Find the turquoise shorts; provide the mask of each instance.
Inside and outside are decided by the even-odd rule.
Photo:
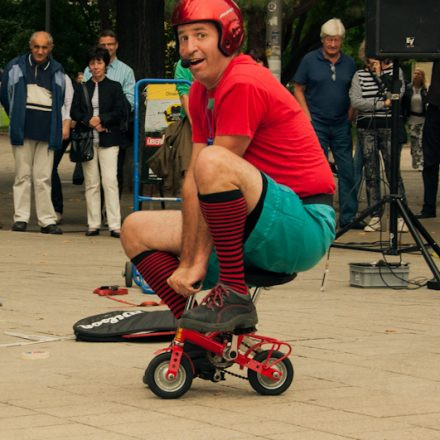
[[[267,181],[267,190],[262,210],[255,226],[244,244],[244,267],[255,267],[274,272],[289,274],[308,270],[318,263],[328,250],[335,237],[336,216],[333,208],[325,204],[305,204],[292,189],[277,183],[266,175]],[[219,271],[217,256],[214,249],[209,261],[207,275],[203,283],[203,289],[210,289],[218,283]]]

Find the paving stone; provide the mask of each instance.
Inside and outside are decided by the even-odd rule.
[[[65,196],[64,236],[48,237],[39,233],[33,215],[27,234],[9,232],[12,208],[13,159],[5,137],[0,135],[0,218],[4,226],[0,233],[0,365],[0,439],[11,440],[144,440],[149,437],[158,440],[234,440],[345,440],[440,440],[440,355],[438,315],[440,292],[422,288],[417,290],[367,289],[349,287],[349,262],[369,262],[382,258],[376,253],[332,248],[325,292],[320,290],[325,261],[288,284],[264,291],[258,305],[259,333],[283,339],[292,344],[295,376],[292,386],[281,396],[259,396],[246,380],[228,376],[226,381],[217,384],[196,379],[187,394],[178,400],[159,400],[142,382],[144,371],[156,351],[169,343],[84,343],[69,339],[34,344],[4,332],[72,338],[72,325],[81,318],[114,310],[130,310],[134,308],[93,294],[93,289],[101,285],[123,285],[122,271],[126,260],[119,242],[104,235],[93,239],[84,236],[86,216],[83,188],[70,184],[73,166],[65,157],[60,168]],[[403,150],[402,173],[413,212],[420,211],[422,181],[420,174],[410,170],[409,148]],[[410,278],[432,278],[429,269],[421,255],[403,255],[410,264]],[[379,234],[369,235],[361,231],[349,231],[341,240],[358,242],[379,239]],[[158,297],[144,294],[135,285],[124,298],[136,304]],[[44,350],[50,355],[45,359],[35,360],[23,359],[23,351]],[[424,222],[433,237],[440,237],[440,219],[431,219]],[[123,217],[132,211],[132,195],[124,194],[122,198]],[[403,243],[411,240],[409,234],[404,234]],[[4,344],[23,344],[9,348]]]

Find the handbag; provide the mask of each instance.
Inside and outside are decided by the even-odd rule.
[[[71,161],[76,163],[89,161],[93,159],[94,155],[93,140],[94,142],[93,130],[88,128],[87,130],[82,129],[78,129],[79,124],[78,123],[72,131],[71,136],[71,145],[69,155]],[[86,102],[90,113],[93,113],[90,104],[88,92],[84,83],[82,86]]]

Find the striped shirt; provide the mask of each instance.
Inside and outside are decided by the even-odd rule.
[[[27,89],[26,114],[25,121],[24,138],[45,142],[49,141],[51,121],[52,101],[52,74],[50,66],[50,59],[43,63],[37,64],[32,58],[30,54],[26,63],[27,69],[26,73]]]
[[[387,93],[391,87],[392,73],[392,67],[384,70],[380,76],[376,76],[368,70],[358,70],[353,77],[352,83],[349,94],[352,107],[357,110],[356,125],[362,128],[391,128],[391,108],[384,105],[384,102],[387,97]],[[405,88],[402,72],[400,70],[399,75],[402,82],[400,93],[402,98]]]

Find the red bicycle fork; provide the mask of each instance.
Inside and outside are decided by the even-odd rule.
[[[254,333],[249,333],[237,335],[231,333],[217,332],[204,334],[188,329],[178,328],[174,339],[170,347],[158,351],[161,352],[171,351],[171,357],[168,370],[166,377],[170,380],[174,380],[177,376],[181,361],[182,355],[187,356],[195,372],[191,358],[183,350],[185,340],[190,342],[222,358],[227,361],[233,362],[239,365],[241,369],[247,368],[253,370],[262,375],[275,380],[280,380],[282,377],[282,373],[274,367],[281,362],[291,354],[292,349],[290,345],[276,339],[258,335]],[[250,355],[267,345],[270,345],[268,356],[264,362],[255,361]],[[255,341],[250,347],[246,346],[247,350],[242,354],[239,350],[245,337],[248,337]],[[272,353],[279,350],[282,346],[286,349],[283,357],[279,358],[271,358]],[[215,339],[222,339],[221,342]],[[229,338],[225,337],[228,334]]]

